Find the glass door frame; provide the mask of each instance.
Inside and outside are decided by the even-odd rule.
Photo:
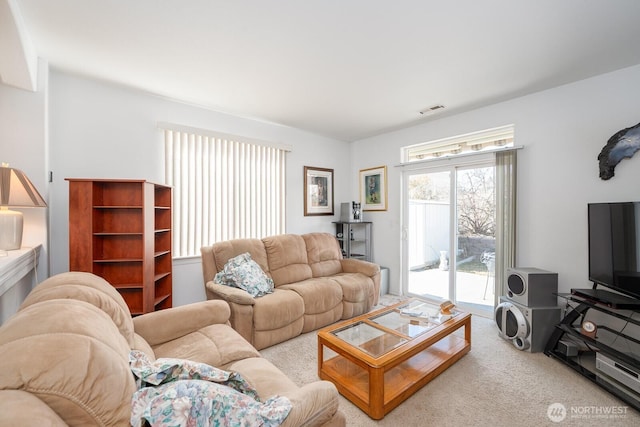
[[[449,241],[450,253],[456,254],[458,248],[457,239],[458,232],[457,211],[457,170],[487,167],[496,167],[495,155],[491,154],[480,154],[472,156],[467,156],[459,158],[447,158],[424,162],[418,162],[414,165],[407,165],[402,172],[401,183],[402,202],[401,207],[401,285],[402,295],[421,299],[436,303],[440,302],[435,299],[431,299],[421,295],[409,293],[409,244],[408,233],[409,215],[407,191],[408,178],[413,175],[450,171],[450,208],[449,212],[450,220]],[[489,310],[478,310],[476,307],[457,302],[456,293],[456,280],[457,264],[453,269],[450,262],[449,272],[449,293],[453,302],[463,310],[486,317],[493,317],[493,310],[495,306],[495,297]]]

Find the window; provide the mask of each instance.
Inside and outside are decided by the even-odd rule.
[[[285,229],[285,166],[287,147],[209,131],[162,123],[159,127],[164,130],[165,159],[165,183],[173,187],[174,214],[173,219],[173,250],[176,257],[199,256],[201,247],[225,240],[241,238],[260,238],[270,235],[282,234]]]
[[[509,125],[501,127],[479,132],[417,144],[403,148],[403,162],[414,162],[453,156],[475,154],[483,152],[502,150],[506,148],[513,147],[514,139],[514,129],[513,125]]]

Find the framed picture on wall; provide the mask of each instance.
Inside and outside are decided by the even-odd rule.
[[[320,168],[307,166],[304,166],[304,216],[327,215],[334,215],[333,177],[333,169]]]
[[[387,170],[386,166],[380,166],[378,167],[360,170],[360,197],[362,209],[364,211],[387,211]]]

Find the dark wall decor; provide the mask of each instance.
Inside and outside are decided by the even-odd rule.
[[[599,164],[599,175],[601,179],[608,180],[614,176],[614,170],[617,164],[625,158],[631,158],[640,148],[640,123],[634,126],[624,129],[617,132],[611,137],[603,148],[598,156]]]

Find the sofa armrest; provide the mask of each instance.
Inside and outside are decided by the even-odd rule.
[[[292,402],[292,408],[289,414],[281,426],[283,427],[302,426],[309,427],[323,425],[333,418],[339,408],[339,399],[338,392],[334,384],[328,381],[316,381],[305,385],[294,391],[284,394]]]
[[[360,273],[365,275],[369,277],[373,277],[380,272],[380,266],[374,263],[362,260],[349,258],[341,260],[342,268],[343,272],[348,273]]]
[[[242,305],[255,305],[255,299],[245,290],[237,288],[216,283],[212,281],[210,281],[205,284],[206,291],[212,296],[217,299],[221,299],[225,301]]]
[[[381,271],[379,265],[374,263],[362,260],[347,258],[349,259],[342,259],[341,262],[343,272],[348,273],[360,273],[370,278],[373,282],[373,291],[370,297],[370,303],[372,307],[378,304],[379,300]]]
[[[215,300],[209,300],[144,314],[133,318],[134,330],[152,346],[164,343],[181,337],[213,324],[225,324],[229,322],[230,312],[228,304],[223,301]]]
[[[66,422],[50,407],[33,394],[22,390],[0,390],[0,414],[2,414],[0,421],[0,425],[5,426],[41,426],[60,427],[67,426]]]

